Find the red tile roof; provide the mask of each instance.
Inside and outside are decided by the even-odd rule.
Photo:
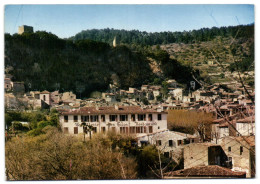
[[[250,116],[252,117],[248,117],[241,119],[237,120],[238,123],[248,123],[255,122],[255,116]]]
[[[255,136],[237,136],[239,137],[234,137],[237,141],[241,142],[246,140],[247,143],[251,146],[255,146]]]
[[[81,115],[98,114],[133,114],[140,113],[138,114],[153,113],[168,113],[164,111],[163,112],[159,112],[156,110],[149,108],[142,108],[139,106],[119,106],[117,110],[114,106],[110,107],[83,107],[79,109],[69,110],[65,112],[60,112],[61,114],[68,115],[76,115],[83,114]]]
[[[49,94],[50,92],[46,90],[39,93],[43,94]]]
[[[209,165],[207,166],[200,166],[184,169],[166,173],[165,176],[172,177],[228,177],[241,178],[245,178],[246,176],[246,172],[236,172],[231,170],[227,168],[216,165]]]

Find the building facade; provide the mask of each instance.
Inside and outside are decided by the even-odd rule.
[[[230,136],[222,138],[221,145],[227,156],[230,163],[229,165],[231,166],[230,168],[234,171],[239,171],[246,172],[246,176],[247,178],[254,177],[255,175],[255,137],[253,136],[247,136],[243,137],[241,136],[237,137]]]
[[[112,131],[118,133],[131,134],[144,135],[148,133],[152,133],[167,129],[167,112],[157,109],[144,108],[137,106],[115,106],[113,107],[84,107],[79,109],[60,111],[59,119],[61,127],[64,133],[71,134],[78,134],[83,133],[83,128],[80,124],[84,122],[89,125],[93,126],[92,133],[104,133],[108,131]]]

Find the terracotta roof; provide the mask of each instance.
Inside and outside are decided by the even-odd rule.
[[[234,137],[238,142],[245,141],[246,139],[247,144],[248,142],[250,146],[255,146],[255,136],[237,136],[239,137]]]
[[[220,129],[222,127],[228,127],[229,125],[229,123],[227,122],[223,122],[219,125]]]
[[[251,117],[247,117],[242,119],[238,119],[237,122],[240,123],[250,123],[252,122],[250,121],[255,122],[255,116],[249,116]]]
[[[67,115],[86,114],[86,115],[91,114],[133,114],[140,113],[138,114],[153,113],[168,113],[166,112],[159,112],[156,110],[149,108],[143,108],[143,109],[139,106],[119,106],[117,110],[114,106],[110,107],[112,106],[108,107],[98,107],[100,108],[94,107],[83,107],[79,109],[70,110],[65,112],[61,112],[61,114]]]
[[[49,94],[50,92],[46,90],[44,91],[42,91],[41,94]]]
[[[237,172],[233,171],[230,169],[216,165],[210,165],[206,166],[200,166],[184,169],[171,172],[165,173],[165,176],[174,177],[174,176],[177,177],[228,177],[241,178],[245,178],[246,176],[246,172]]]
[[[197,145],[209,147],[214,146],[221,146],[219,145],[214,143],[208,142],[205,142],[201,143],[196,143],[184,145],[187,147],[197,146]]]
[[[219,118],[221,119],[216,119],[212,122],[215,123],[219,123],[224,122],[224,118]]]

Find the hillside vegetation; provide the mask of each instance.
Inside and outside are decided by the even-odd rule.
[[[39,31],[35,33],[25,33],[21,35],[15,34],[13,35],[5,34],[5,72],[12,75],[12,81],[25,81],[26,90],[47,90],[51,91],[58,89],[61,91],[72,91],[84,97],[88,96],[93,91],[105,91],[110,83],[114,83],[124,90],[130,87],[139,87],[143,84],[153,83],[153,81],[162,81],[168,78],[175,78],[182,83],[187,84],[192,80],[192,74],[193,70],[189,67],[183,65],[176,60],[170,58],[169,54],[159,48],[140,51],[134,50],[125,45],[120,45],[115,48],[106,43],[89,40],[84,40],[74,41],[61,39],[50,33]],[[154,72],[151,67],[149,58],[152,58],[157,64],[159,73]]]
[[[94,29],[80,32],[70,39],[60,39],[56,35],[42,31],[34,33],[25,33],[21,35],[15,34],[13,35],[5,34],[5,73],[13,75],[12,81],[24,81],[26,90],[47,90],[52,91],[58,89],[61,91],[72,91],[82,97],[86,97],[94,91],[106,91],[110,83],[116,84],[119,88],[126,89],[129,87],[139,87],[143,84],[160,84],[164,81],[171,78],[175,79],[188,89],[190,81],[196,79],[210,83],[217,81],[215,80],[210,80],[209,74],[216,73],[221,80],[225,80],[223,70],[217,65],[215,61],[222,63],[231,72],[239,70],[243,72],[254,69],[254,25],[247,25],[245,26],[237,26],[195,30],[187,32],[168,32],[152,33],[142,32],[135,30],[131,31],[108,29],[98,30]],[[117,41],[117,47],[111,47],[112,40],[116,35]],[[208,64],[208,61],[214,61],[214,64]],[[238,61],[234,66],[234,60]]]
[[[151,33],[143,31],[133,30],[129,31],[125,30],[109,29],[110,28],[104,29],[94,29],[82,31],[69,39],[74,40],[80,40],[89,39],[97,41],[105,42],[111,44],[115,36],[118,43],[121,44],[135,44],[144,46],[147,45],[156,45],[174,43],[184,43],[186,44],[191,43],[195,43],[207,41],[211,41],[218,36],[225,37],[248,38],[252,38],[254,34],[254,24],[249,25],[245,25],[224,27],[216,28],[218,27],[208,28],[204,28],[197,30],[178,32],[157,32]]]

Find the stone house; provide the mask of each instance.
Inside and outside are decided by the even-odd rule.
[[[228,136],[230,137],[226,137],[222,138],[221,145],[227,156],[230,167],[233,171],[242,171],[246,172],[246,177],[254,177],[255,175],[255,136],[249,136],[241,137],[243,136],[238,137]]]
[[[53,106],[54,105],[58,105],[61,100],[61,95],[58,90],[57,91],[51,92],[50,95],[51,105]]]
[[[242,135],[243,136],[248,136],[255,135],[255,116],[250,116],[252,117],[248,117],[241,119],[236,120],[236,130],[240,133],[237,133],[238,136]]]
[[[199,142],[199,137],[192,135],[174,131],[164,130],[159,132],[158,132],[141,136],[138,137],[138,145],[140,146],[143,144],[151,144],[156,145],[157,148],[164,153],[165,156],[168,157],[177,159],[177,160],[183,156],[183,145],[189,144],[191,143],[195,143]]]
[[[178,84],[176,80],[174,79],[170,79],[166,82],[168,83],[170,87],[177,88]]]
[[[40,100],[41,100],[46,103],[46,104],[51,105],[51,103],[50,92],[49,92],[45,90],[45,91],[40,92]]]
[[[25,91],[24,82],[12,82],[12,89],[13,93],[15,96],[19,96],[19,97],[23,96],[23,95]]]
[[[72,92],[66,92],[62,93],[61,101],[62,100],[63,101],[70,100],[75,101],[76,99],[76,95]]]
[[[216,144],[210,143],[195,143],[193,144],[189,144],[184,146],[184,169],[190,168],[198,166],[217,165],[222,166],[226,166],[226,162],[228,159],[226,155],[221,146]]]
[[[5,108],[12,109],[16,109],[18,105],[18,102],[16,97],[11,93],[5,93],[4,97],[5,103]]]
[[[173,95],[171,96],[173,97],[177,100],[182,100],[183,96],[183,89],[181,88],[168,88],[169,90],[169,94]]]
[[[116,102],[116,99],[115,94],[111,93],[102,93],[102,98],[105,99],[106,102]]]
[[[10,78],[5,78],[4,81],[4,88],[5,92],[11,91],[12,89],[12,82]]]

